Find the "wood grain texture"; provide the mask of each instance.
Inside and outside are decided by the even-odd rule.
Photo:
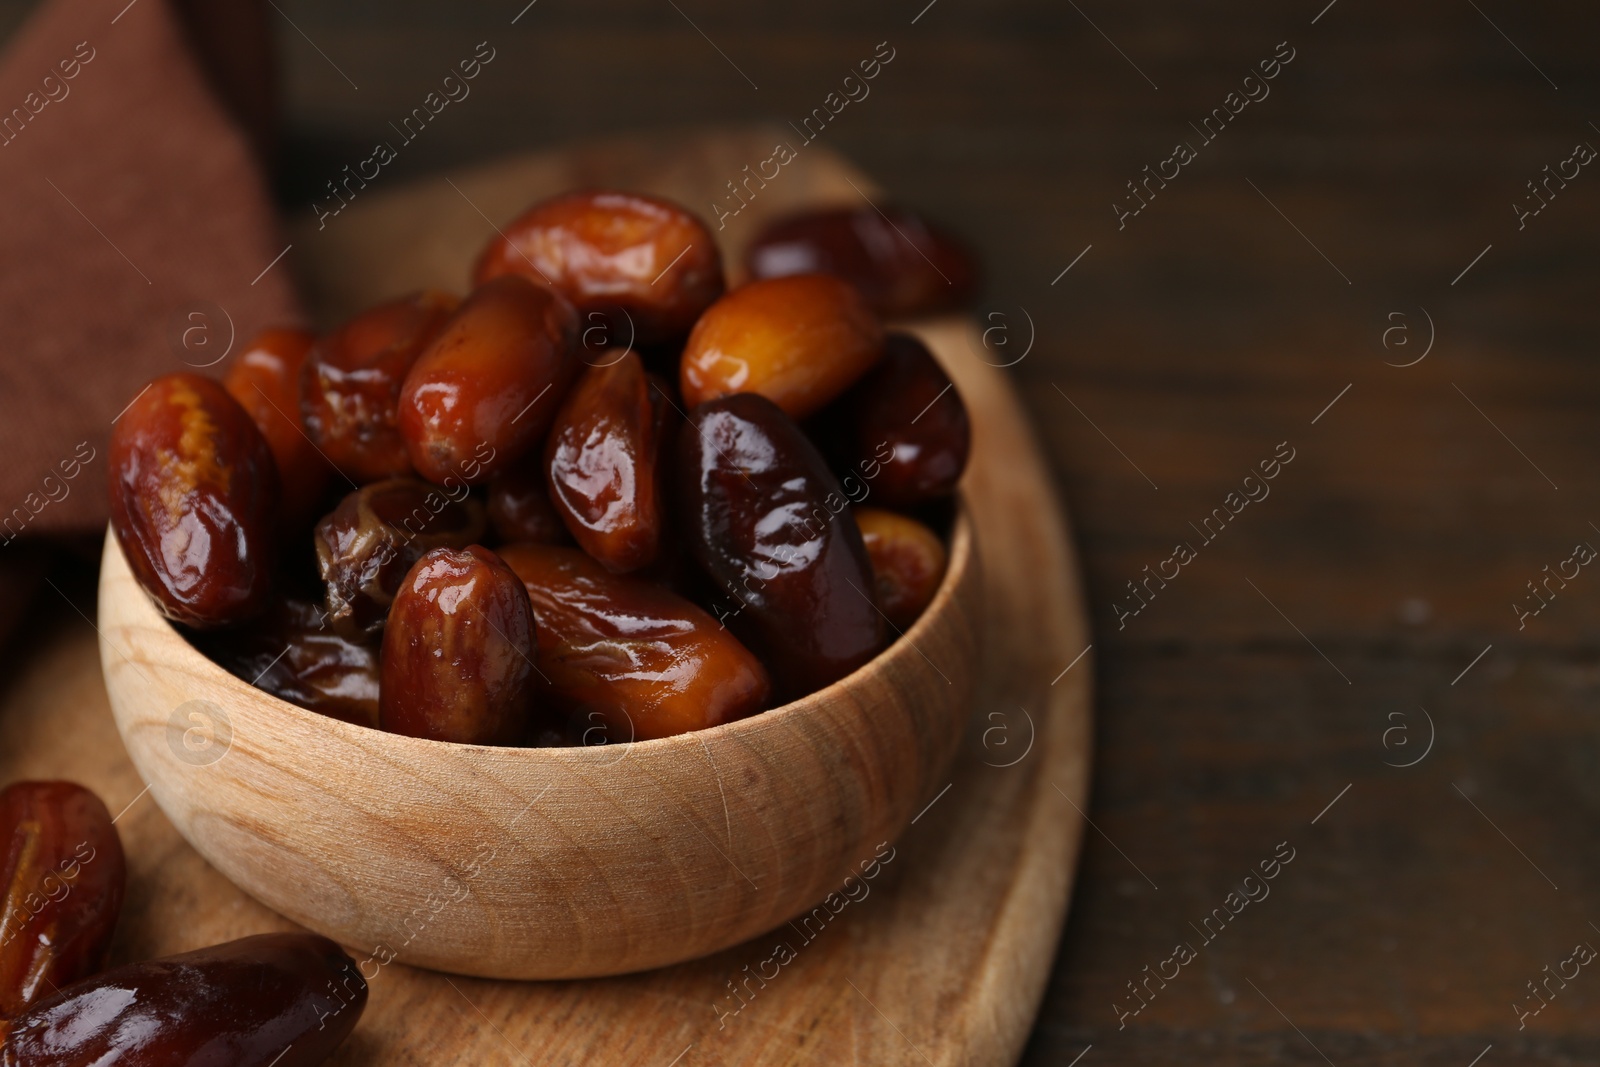
[[[702,960],[621,978],[531,984],[447,977],[393,963],[377,968],[368,1015],[336,1062],[346,1064],[542,1063],[777,1064],[813,1063],[1008,1064],[1016,1059],[1029,1032],[1063,919],[1082,831],[1078,809],[1086,804],[1092,664],[1071,540],[1017,399],[969,324],[945,321],[917,327],[957,381],[974,415],[974,460],[964,487],[985,572],[984,652],[972,722],[948,777],[919,799],[927,804],[878,873],[823,928],[782,929]],[[118,959],[164,954],[286,924],[240,892],[187,846],[149,798],[116,740],[94,672],[94,639],[79,622],[40,646],[31,669],[10,689],[0,720],[0,777],[66,775],[102,791],[113,811],[133,802],[120,820],[132,867],[130,899],[117,950]],[[757,134],[671,143],[612,144],[451,177],[475,202],[506,217],[530,199],[578,184],[603,181],[694,201],[695,192],[735,159],[740,167],[768,142]],[[416,252],[417,270],[393,273],[382,285],[454,284],[489,224],[454,251],[385,230],[375,235],[375,265]],[[853,194],[845,177],[873,189],[835,158],[816,150],[787,169],[762,211]],[[363,276],[354,208],[318,247],[304,230],[304,274],[337,283]],[[395,200],[405,216],[459,195],[447,185]],[[331,319],[368,295],[349,283],[320,307]],[[781,940],[795,953],[773,976],[771,961]],[[447,926],[450,911],[428,919]]]

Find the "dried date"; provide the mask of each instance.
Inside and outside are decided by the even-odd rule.
[[[371,308],[335,329],[314,347],[302,372],[300,399],[304,426],[322,453],[351,481],[363,483],[412,473],[412,464],[398,426],[398,405],[405,378],[422,351],[439,332],[460,301],[452,294],[429,289]]]
[[[792,418],[803,419],[836,398],[876,362],[882,350],[883,329],[859,293],[850,284],[828,275],[812,274],[757,281],[731,291],[705,312],[692,331],[681,358],[679,386],[684,401],[691,407],[725,395],[747,392],[766,396]]]
[[[0,793],[0,1019],[10,1018],[58,990],[103,968],[124,897],[126,864],[120,840],[105,805],[90,791],[67,781],[32,781],[13,784]]]
[[[0,1048],[0,1062],[7,1067],[211,1067],[314,1067],[323,1063],[353,1030],[366,1005],[368,988],[353,960],[331,939],[304,933],[263,934],[188,953],[113,969],[65,988],[12,1020]]]
[[[724,283],[719,247],[702,221],[681,206],[653,197],[614,191],[588,191],[565,194],[536,204],[502,231],[481,254],[474,273],[478,284],[512,272],[559,290],[575,305],[587,327],[603,316],[609,337],[649,345],[683,338],[706,307],[722,294]]]
[[[746,254],[747,269],[752,278],[767,278],[814,272],[835,275],[855,284],[878,314],[888,317],[919,315],[956,309],[971,299],[977,287],[977,267],[971,254],[960,241],[914,212],[892,207],[880,212],[875,206],[812,211],[779,220],[758,235]]]
[[[769,676],[756,657],[704,611],[661,585],[611,572],[576,549],[530,544],[504,547],[502,557],[525,584],[538,622],[538,663],[542,687],[551,694],[552,702],[573,717],[598,714],[612,741],[647,740],[717,725],[752,715],[764,707],[770,692]]]
[[[545,450],[551,501],[579,546],[616,573],[638,570],[655,561],[661,545],[664,506],[659,481],[659,458],[664,400],[651,400],[656,393],[638,356],[630,352],[609,365],[588,368],[570,392],[558,414]]]
[[[412,463],[424,478],[441,484],[452,477],[475,485],[486,481],[543,441],[565,394],[582,366],[577,354],[578,319],[572,306],[560,295],[519,275],[503,275],[476,289],[417,360],[406,379],[399,401],[399,424]]]
[[[277,470],[268,443],[243,407],[217,382],[189,373],[176,373],[154,380],[115,422],[109,446],[111,524],[134,576],[168,617],[200,629],[241,622],[259,614],[268,604],[279,494]]]
[[[763,397],[745,392],[713,401],[694,409],[679,440],[678,482],[688,548],[719,589],[717,615],[750,643],[772,672],[782,698],[791,699],[827,685],[864,664],[880,647],[884,623],[871,598],[872,574],[862,539],[839,484],[812,442],[775,404]]]
[[[534,668],[535,620],[523,583],[497,555],[475,544],[464,550],[434,549],[416,562],[397,593],[384,636],[381,667],[380,724],[385,731],[465,744],[512,744],[522,739],[528,726]]]

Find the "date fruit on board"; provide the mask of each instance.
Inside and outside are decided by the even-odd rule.
[[[319,571],[326,588],[327,611],[332,624],[348,637],[368,638],[382,629],[395,594],[408,571],[425,552],[438,547],[463,548],[481,539],[486,526],[483,506],[459,483],[455,491],[410,478],[398,478],[372,483],[346,496],[316,527],[314,539]]]
[[[284,506],[283,527],[291,530],[310,520],[334,471],[306,434],[300,407],[300,382],[304,363],[315,342],[315,336],[305,329],[273,328],[262,331],[230,365],[222,384],[248,413],[264,435],[276,461]]]
[[[201,629],[241,622],[261,613],[269,602],[278,500],[278,474],[268,443],[243,407],[217,382],[188,372],[156,378],[130,405],[113,426],[108,455],[111,525],[134,575],[168,618]]]
[[[956,309],[971,299],[977,287],[977,271],[972,256],[958,240],[915,213],[894,206],[882,211],[870,206],[810,211],[777,221],[761,232],[746,252],[746,264],[751,278],[768,278],[815,272],[838,276],[854,284],[880,316],[903,317]]]
[[[880,358],[884,337],[878,320],[854,286],[828,275],[812,274],[752,282],[728,293],[706,311],[694,327],[680,360],[680,390],[686,404],[694,406],[724,395],[746,392],[766,396],[792,418],[803,419],[839,396]]]
[[[17,782],[0,793],[0,1020],[17,1015],[33,1003],[103,968],[124,897],[126,863],[120,840],[105,805],[93,793],[73,783],[58,781]]]
[[[873,576],[862,538],[838,482],[815,447],[794,422],[772,401],[752,393],[740,393],[703,404],[690,412],[689,425],[679,437],[678,483],[689,550],[718,587],[717,617],[745,637],[772,672],[781,698],[790,699],[826,686],[864,664],[882,646],[883,620],[872,600]]]
[[[442,484],[452,478],[479,485],[542,442],[569,387],[583,365],[577,355],[578,318],[571,304],[555,291],[511,273],[482,284],[466,300],[413,365],[400,395],[399,424],[412,463],[423,478]]]
[[[684,337],[700,315],[724,290],[720,252],[705,223],[684,208],[665,200],[627,192],[589,191],[564,194],[534,205],[509,225],[481,253],[474,272],[477,285],[506,274],[520,274],[560,291],[579,311],[585,329],[603,324],[612,343],[653,345]]]
[[[331,939],[304,933],[263,934],[180,955],[119,967],[65,988],[0,1027],[0,1062],[9,1067],[173,1067],[177,1065],[226,1065],[230,1067],[314,1067],[323,1063],[354,1028],[367,1002],[368,988],[353,960]]]
[[[611,572],[579,550],[556,546],[525,544],[504,547],[502,557],[525,584],[537,619],[540,683],[569,716],[599,715],[610,741],[648,740],[710,727],[752,715],[765,707],[771,686],[762,664],[727,630],[697,606],[658,584]]]
[[[300,402],[306,430],[323,454],[349,479],[358,484],[412,473],[412,465],[397,423],[400,392],[411,367],[460,302],[453,294],[429,289],[369,309],[334,330],[314,347],[302,372]]]
[[[608,365],[588,367],[568,395],[556,419],[545,449],[551,501],[580,547],[613,571],[630,572],[647,566],[656,560],[662,538],[663,510],[659,472],[664,400],[658,400],[639,356],[629,352]]]
[[[465,550],[433,549],[416,562],[396,595],[384,636],[381,665],[380,722],[382,729],[406,735],[467,744],[514,744],[526,733],[533,690],[535,619],[524,584],[495,553],[474,544]]]

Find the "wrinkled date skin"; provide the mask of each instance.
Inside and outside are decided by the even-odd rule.
[[[756,394],[736,394],[703,405],[690,412],[689,425],[679,437],[680,457],[676,474],[689,549],[718,587],[715,615],[749,642],[773,672],[781,698],[791,699],[827,685],[867,662],[881,645],[884,621],[872,601],[872,573],[862,538],[837,481],[810,440],[774,403]]]
[[[262,618],[242,628],[204,635],[196,646],[231,673],[265,691],[301,707],[348,722],[371,727],[377,727],[379,686],[378,653],[375,644],[348,639],[333,628],[325,608],[308,600],[288,597],[275,603]]]
[[[852,428],[847,456],[852,471],[868,481],[871,495],[891,506],[907,507],[947,496],[955,489],[968,460],[971,432],[965,405],[942,368],[918,339],[906,334],[890,333],[882,361],[845,397],[843,423]]]
[[[17,1015],[34,1002],[104,967],[124,895],[126,865],[121,843],[105,805],[93,793],[71,782],[17,782],[0,793],[0,909],[0,1020]]]
[[[603,720],[609,739],[619,742],[659,738],[718,725],[755,714],[766,705],[771,685],[762,664],[733,635],[697,606],[657,584],[612,573],[577,549],[528,544],[505,547],[501,555],[526,585],[538,625],[538,665],[555,704],[575,718],[594,712]]]
[[[541,455],[536,463],[529,457],[499,474],[489,483],[487,509],[490,524],[500,543],[570,544],[572,540],[561,517],[550,500]]]
[[[410,736],[468,744],[513,744],[526,734],[531,704],[536,621],[522,580],[493,552],[475,545],[464,550],[436,549],[423,556],[408,574],[394,602],[384,636],[381,667],[380,724],[383,729]]]
[[[273,327],[260,333],[231,364],[222,384],[248,413],[267,440],[276,462],[284,508],[284,526],[296,527],[311,519],[333,471],[304,431],[300,405],[300,383],[303,366],[316,338],[307,330]]]
[[[263,1067],[314,1067],[324,1062],[354,1028],[366,1005],[368,989],[353,960],[331,940],[304,932],[259,935],[180,955],[121,967],[81,982],[34,1006],[14,1021],[0,1051],[3,1067]]]
[[[770,399],[792,418],[803,419],[840,395],[879,359],[884,338],[878,320],[854,287],[832,276],[809,274],[753,282],[730,292],[705,312],[690,335],[680,362],[680,390],[685,403],[692,407],[725,395],[744,392],[757,393]]]
[[[869,206],[808,212],[777,221],[760,234],[746,253],[747,270],[752,278],[769,278],[805,273],[825,273],[845,279],[857,287],[877,313],[888,318],[921,315],[959,308],[972,298],[978,283],[974,259],[962,243],[913,212],[892,207],[881,213]]]
[[[570,385],[582,366],[577,354],[578,318],[570,303],[556,293],[519,275],[502,275],[475,290],[413,366],[400,395],[399,424],[413,465],[424,478],[441,484],[454,477],[475,485],[486,481],[543,440]]]
[[[574,386],[558,414],[545,450],[550,499],[579,546],[608,568],[619,573],[637,570],[654,562],[660,549],[663,520],[659,458],[664,399],[658,399],[639,357],[630,352],[609,365],[588,368]]]
[[[241,622],[259,614],[268,605],[278,500],[278,475],[268,443],[243,407],[217,382],[187,372],[156,378],[115,422],[109,446],[111,524],[135,577],[169,618],[201,629]]]
[[[609,337],[619,344],[656,344],[684,337],[704,310],[723,293],[724,281],[719,249],[703,222],[686,209],[667,201],[631,193],[586,190],[537,203],[511,224],[481,254],[474,271],[477,285],[506,274],[518,274],[561,291],[576,307],[586,327],[604,317]]]
[[[396,593],[410,568],[429,550],[440,547],[463,548],[481,539],[487,525],[480,501],[466,495],[465,484],[443,488],[411,478],[398,478],[370,484],[346,496],[317,526],[314,539],[319,571],[325,585],[328,614],[332,624],[348,637],[363,638],[381,631]]]
[[[455,295],[430,289],[371,308],[334,330],[315,346],[303,369],[299,393],[304,426],[317,447],[345,476],[358,484],[412,473],[412,464],[398,425],[398,408],[402,387],[413,364],[460,303]]]
[[[940,538],[928,527],[915,519],[878,508],[859,507],[853,510],[874,572],[876,601],[896,632],[902,632],[911,626],[931,602],[943,578],[947,564],[947,552]]]

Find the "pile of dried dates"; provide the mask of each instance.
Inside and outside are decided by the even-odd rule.
[[[231,1067],[313,1067],[324,1062],[354,1028],[365,1007],[368,987],[354,961],[333,941],[307,933],[263,934],[175,956],[103,970],[124,897],[126,865],[120,840],[106,807],[92,792],[69,782],[18,782],[0,792],[0,1066],[11,1067],[169,1067],[176,1064],[225,1064]]]
[[[677,204],[637,194],[591,190],[540,202],[508,225],[477,259],[468,296],[423,290],[371,308],[324,335],[269,329],[235,359],[221,383],[184,372],[152,381],[116,423],[110,449],[112,526],[138,582],[203,651],[241,678],[312,711],[415,737],[476,744],[550,745],[655,739],[737,720],[820,689],[860,667],[915,621],[934,596],[945,571],[951,495],[967,461],[970,425],[961,398],[933,356],[913,335],[886,331],[879,318],[945,310],[969,296],[976,274],[963,247],[907,211],[817,211],[775,224],[750,249],[747,284],[726,291],[720,252],[705,223]]]

